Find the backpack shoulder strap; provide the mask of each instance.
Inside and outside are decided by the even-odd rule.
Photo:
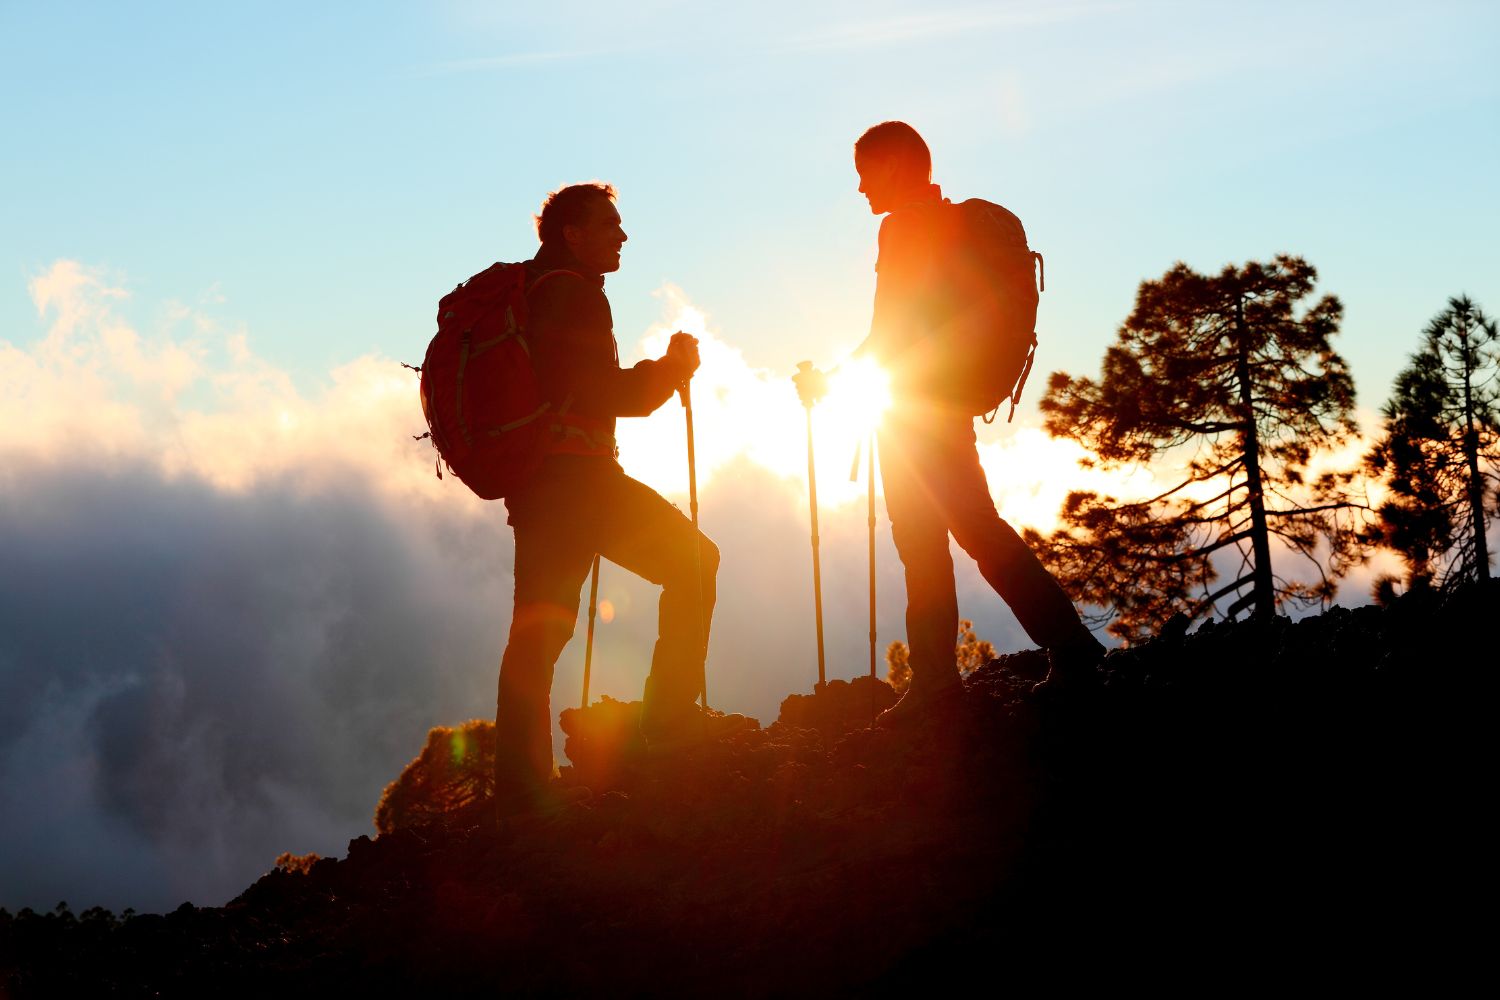
[[[563,275],[568,275],[582,279],[582,275],[575,271],[567,269],[554,269],[545,272],[532,281],[526,288],[526,294],[529,295],[535,291],[539,286],[552,277]]]

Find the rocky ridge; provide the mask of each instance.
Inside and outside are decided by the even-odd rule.
[[[1445,924],[1441,898],[1471,874],[1467,835],[1484,755],[1477,716],[1483,682],[1468,647],[1500,610],[1500,585],[1439,602],[1415,595],[1387,607],[1340,608],[1300,620],[1169,625],[1155,641],[1108,655],[1100,688],[1038,699],[1029,690],[1046,666],[1038,651],[998,657],[970,675],[959,707],[922,725],[894,731],[868,728],[870,714],[894,698],[886,685],[864,679],[785,699],[777,722],[690,752],[656,758],[630,750],[632,705],[608,700],[562,714],[569,761],[558,781],[592,788],[592,797],[559,813],[497,828],[480,808],[349,844],[348,856],[270,872],[223,908],[183,907],[166,915],[0,913],[0,996],[360,993],[703,994],[750,996],[891,990],[972,982],[1214,969],[1271,974],[1285,963],[1373,970],[1425,956],[1428,940],[1465,941],[1463,923]]]

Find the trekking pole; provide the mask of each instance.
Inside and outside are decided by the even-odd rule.
[[[684,382],[678,390],[685,413],[691,519],[694,531],[695,568],[698,588],[698,623],[700,646],[703,656],[703,664],[700,670],[700,696],[702,708],[707,712],[708,706],[706,694],[706,665],[707,639],[705,623],[702,572],[701,534],[699,530],[699,513],[696,480],[694,428],[690,386],[690,382]]]
[[[811,536],[818,670],[818,691],[825,687],[825,656],[821,585],[818,516],[812,416],[813,401],[803,400],[806,411],[810,517],[811,521]],[[798,371],[804,375],[812,371],[812,362],[805,361],[798,364]]]
[[[868,450],[867,475],[869,564],[869,615],[871,714],[873,720],[875,707],[875,683],[877,679],[877,604],[875,483],[876,469],[876,436],[873,430],[870,435]]]
[[[872,430],[868,443],[867,484],[868,508],[869,590],[869,666],[871,681],[871,711],[873,719],[875,708],[874,683],[876,679],[877,649],[877,632],[876,617],[877,609],[875,536],[876,532],[875,497],[875,434]],[[857,481],[862,449],[857,445],[850,475],[850,482]]]
[[[586,643],[586,650],[583,677],[582,708],[587,709],[589,702],[589,693],[592,650],[594,641],[598,586],[600,569],[600,556],[596,554],[593,558]]]

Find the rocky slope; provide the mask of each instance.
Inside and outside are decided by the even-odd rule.
[[[1109,655],[1101,688],[1038,699],[1029,690],[1046,666],[1038,652],[999,657],[970,675],[960,708],[897,732],[866,728],[871,712],[893,698],[884,684],[834,682],[816,695],[788,697],[776,723],[692,752],[655,759],[630,748],[630,707],[610,700],[563,716],[570,762],[559,781],[591,787],[594,796],[554,816],[497,828],[476,808],[434,824],[351,841],[347,857],[269,873],[226,906],[152,915],[0,913],[0,995],[263,995],[287,992],[792,995],[1126,976],[1220,986],[1288,973],[1382,978],[1416,970],[1426,986],[1442,980],[1471,937],[1445,900],[1478,884],[1475,833],[1489,757],[1479,718],[1496,645],[1486,626],[1500,617],[1500,587],[1437,604],[1424,598],[1309,617],[1168,629],[1151,643]]]

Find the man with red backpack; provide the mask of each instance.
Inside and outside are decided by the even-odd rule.
[[[526,265],[525,332],[548,424],[540,464],[520,488],[505,495],[515,539],[515,587],[513,619],[500,671],[496,719],[496,799],[502,816],[552,805],[549,781],[553,766],[549,696],[554,664],[574,632],[581,587],[597,554],[662,586],[657,640],[645,689],[641,732],[649,744],[670,744],[702,736],[711,719],[697,707],[715,591],[718,549],[675,507],[645,485],[626,475],[617,461],[614,434],[617,417],[645,417],[669,400],[700,366],[696,338],[674,333],[664,357],[621,368],[603,276],[617,270],[626,238],[611,185],[592,183],[567,186],[549,195],[536,219],[542,246]]]
[[[872,213],[882,215],[872,331],[854,354],[874,358],[891,376],[892,407],[879,432],[881,475],[894,540],[905,570],[908,601],[906,619],[912,678],[907,694],[879,720],[896,724],[947,702],[962,691],[955,650],[959,620],[949,534],[976,560],[985,579],[1008,604],[1029,636],[1049,653],[1050,669],[1044,688],[1091,681],[1104,649],[1082,622],[1072,602],[1017,533],[996,511],[977,452],[973,418],[1019,396],[1034,346],[1036,291],[1033,260],[1018,219],[1001,207],[977,200],[954,206],[931,181],[931,153],[922,137],[905,122],[886,122],[868,129],[855,144],[855,167]],[[821,393],[821,377],[797,379],[805,402]]]

